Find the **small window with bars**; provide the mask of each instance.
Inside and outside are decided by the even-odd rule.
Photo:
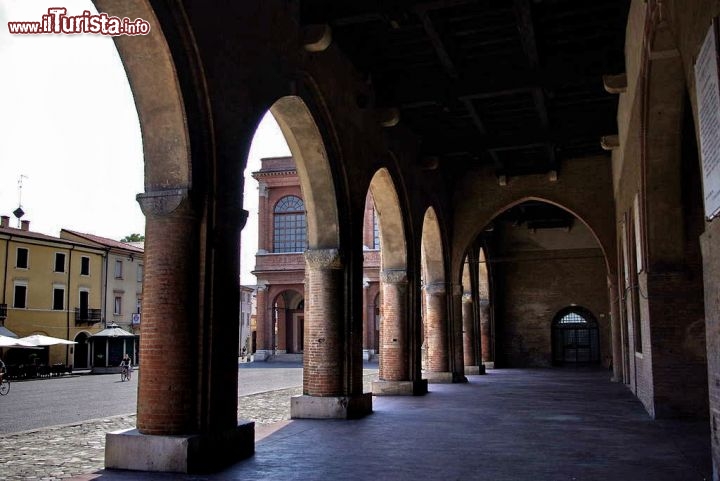
[[[561,317],[558,323],[562,325],[571,324],[587,324],[587,320],[577,312],[570,312]]]

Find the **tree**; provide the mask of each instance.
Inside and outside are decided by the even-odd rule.
[[[142,235],[137,233],[133,233],[131,234],[126,236],[119,241],[124,242],[143,242],[145,239],[144,235]]]

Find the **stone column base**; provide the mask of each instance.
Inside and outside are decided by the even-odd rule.
[[[254,422],[240,421],[235,429],[220,433],[188,435],[146,435],[139,433],[137,429],[115,431],[106,434],[105,458],[105,468],[142,471],[188,473],[199,473],[217,471],[254,454]]]
[[[254,360],[257,361],[266,361],[273,353],[273,351],[269,350],[257,350],[254,355]]]
[[[423,373],[423,379],[426,379],[428,383],[432,384],[449,383],[453,383],[453,372],[433,372],[427,371]]]
[[[482,375],[486,374],[485,368],[484,364],[479,366],[464,366],[464,371],[465,375]]]
[[[494,363],[495,362],[483,362],[483,366],[484,366],[486,370],[493,369],[495,368]]]
[[[351,396],[330,396],[326,397],[303,395],[291,397],[291,419],[357,419],[363,417],[372,413],[372,393],[363,393],[363,394]]]
[[[428,383],[427,378],[415,381],[390,381],[380,380],[372,382],[372,394],[376,396],[388,396],[409,395],[418,396],[428,394]]]

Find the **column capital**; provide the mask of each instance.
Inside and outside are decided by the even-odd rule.
[[[189,197],[189,189],[184,187],[183,188],[161,189],[137,194],[136,199],[139,204],[142,211],[145,216],[165,216],[169,215],[178,209]]]
[[[383,283],[389,283],[393,284],[402,283],[407,283],[408,279],[406,271],[403,269],[385,269],[380,272],[380,278]]]
[[[330,248],[332,249],[308,249],[304,254],[307,267],[313,269],[342,269],[342,262],[338,249]]]
[[[436,282],[438,283],[433,283],[425,285],[424,288],[425,292],[430,295],[444,295],[447,290],[446,284],[441,282]]]

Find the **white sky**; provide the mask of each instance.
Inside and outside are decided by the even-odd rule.
[[[0,215],[11,215],[11,225],[16,226],[12,211],[18,207],[18,180],[23,174],[22,206],[32,231],[57,236],[63,227],[119,240],[130,233],[144,233],[144,218],[135,199],[136,194],[143,191],[143,159],[140,129],[129,85],[112,39],[101,35],[9,35],[7,21],[39,21],[50,7],[67,7],[69,15],[79,15],[85,10],[96,11],[90,0],[0,0]],[[260,157],[289,155],[289,150],[272,116],[267,114],[259,127],[250,152],[246,174],[258,170]],[[245,208],[251,214],[242,236],[242,284],[255,284],[255,278],[248,273],[254,266],[254,256],[257,249],[257,183],[250,178],[245,187]]]

